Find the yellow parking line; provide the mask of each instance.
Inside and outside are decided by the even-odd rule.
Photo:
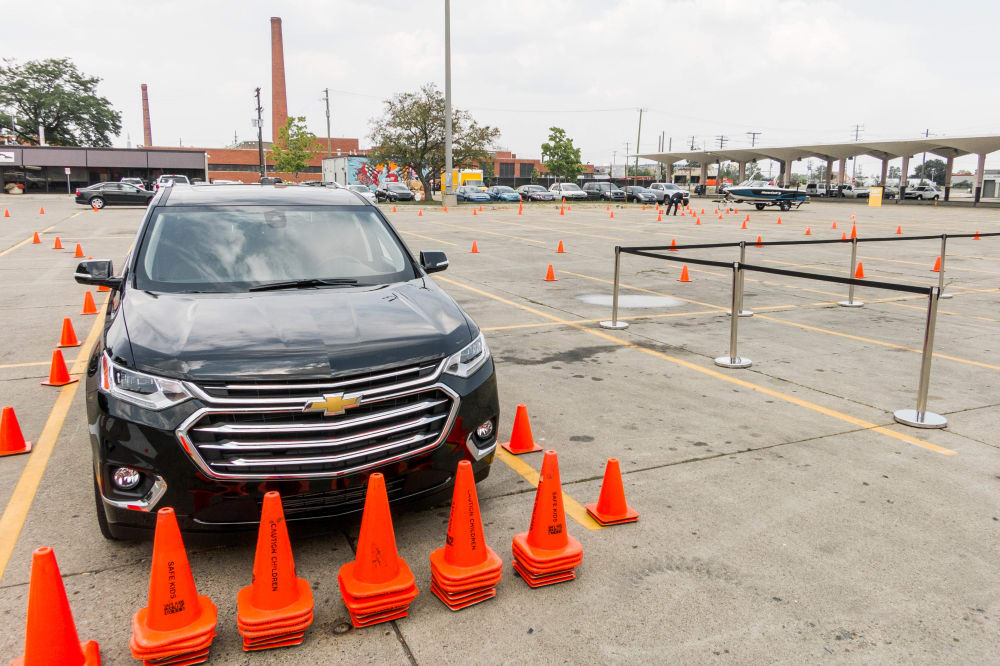
[[[29,237],[0,252],[0,256],[4,256],[25,245],[31,243],[33,237]],[[37,233],[43,234],[53,229],[57,225],[52,225]]]
[[[27,517],[34,498],[80,383],[75,382],[62,387],[50,412],[42,431],[34,445],[6,507],[0,517],[0,581],[5,571]],[[103,314],[108,302],[107,297],[100,307],[100,313],[94,322],[82,347],[83,351],[92,349],[103,327]],[[88,352],[79,354],[70,370],[71,374],[84,373],[89,356]]]
[[[944,455],[954,455],[958,452],[916,438],[907,434],[895,431],[885,426],[880,426],[838,411],[726,374],[663,353],[658,351],[582,325],[555,316],[448,278],[438,277],[438,280],[537,315],[550,320],[563,322],[579,330],[622,346],[628,347],[693,371],[758,392],[851,424]]]
[[[44,366],[50,365],[50,361],[40,361],[36,362],[28,362],[8,364],[0,365],[0,369],[7,369],[27,367]],[[66,359],[66,363],[73,363],[76,359],[72,360]]]
[[[536,488],[539,482],[539,472],[522,460],[498,446],[496,456]],[[582,526],[590,530],[597,530],[605,528],[591,518],[586,509],[567,493],[562,493],[565,513],[571,517]]]
[[[456,243],[419,234],[412,232],[402,230],[398,230],[403,234],[414,236],[419,238],[449,245],[456,246]]]
[[[992,322],[1000,322],[1000,319],[968,314],[945,310],[938,308],[937,313],[943,314]],[[912,305],[894,302],[888,304],[900,307],[926,311],[925,307],[916,306]]]

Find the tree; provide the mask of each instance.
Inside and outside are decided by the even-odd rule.
[[[491,184],[495,177],[494,166],[492,159],[488,159],[479,165],[483,172],[483,184]]]
[[[889,166],[887,174],[887,178],[896,179],[900,179],[901,175],[901,168],[896,166]]]
[[[413,93],[398,93],[384,102],[385,108],[382,118],[372,119],[370,137],[374,146],[369,152],[369,160],[374,163],[392,162],[411,166],[418,175],[426,193],[432,192],[430,181],[441,177],[445,164],[445,97],[432,82]],[[487,125],[479,126],[468,112],[453,108],[452,117],[453,140],[452,146],[454,168],[474,168],[490,159],[488,149],[500,136],[499,129]]]
[[[112,106],[108,99],[97,94],[96,89],[101,78],[83,75],[69,58],[31,60],[19,66],[13,59],[5,59],[0,67],[0,127],[10,129],[17,140],[37,145],[39,125],[44,128],[46,143],[54,145],[111,147],[111,137],[121,132],[121,116]]]
[[[745,179],[750,180],[759,180],[763,179],[763,175],[756,160],[753,160],[746,164],[745,173]]]
[[[922,164],[916,166],[914,170],[914,177],[924,179],[928,179],[939,185],[944,185],[946,172],[946,164],[943,160],[937,159],[931,159]]]
[[[572,139],[568,137],[563,129],[556,127],[549,127],[550,134],[547,142],[541,145],[542,160],[550,174],[565,180],[575,181],[578,175],[582,172],[581,155],[580,149],[573,146]]]
[[[309,163],[318,153],[318,138],[306,128],[305,117],[289,117],[285,125],[280,128],[277,140],[273,142],[270,154],[271,158],[274,162],[274,171],[294,174],[295,180],[298,181],[299,173],[305,170]]]
[[[538,181],[540,176],[540,172],[537,168],[533,168],[531,176],[531,183],[535,185]]]

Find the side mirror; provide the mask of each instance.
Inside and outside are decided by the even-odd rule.
[[[113,263],[109,260],[89,260],[78,263],[74,276],[77,282],[81,284],[104,286],[117,290],[121,288],[122,284],[122,278],[113,275]]]
[[[420,254],[420,264],[426,273],[431,273],[443,271],[448,267],[449,263],[445,253],[438,251],[422,251]]]

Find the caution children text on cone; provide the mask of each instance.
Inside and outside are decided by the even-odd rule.
[[[157,512],[147,606],[138,610],[132,618],[132,634],[130,646],[133,657],[148,662],[195,664],[207,660],[217,625],[217,608],[208,596],[198,594],[173,508],[165,507]]]
[[[369,478],[355,560],[344,564],[338,572],[338,581],[343,601],[349,612],[353,625],[358,628],[407,616],[409,605],[418,594],[414,577],[405,560],[398,555],[384,479],[382,473],[372,473]]]
[[[32,446],[31,442],[25,440],[12,406],[5,406],[0,413],[0,456],[16,455],[30,452]]]
[[[101,663],[98,644],[94,641],[80,642],[72,615],[64,585],[53,551],[50,547],[40,547],[33,552],[28,595],[28,604],[24,655],[12,661],[10,666],[97,666]]]
[[[532,587],[539,587],[575,579],[575,569],[583,560],[582,544],[568,533],[559,476],[557,452],[548,449],[545,454],[539,478],[529,530],[513,537],[512,551],[514,558],[513,569]]]
[[[586,512],[600,524],[605,526],[638,521],[639,513],[626,503],[625,495],[619,461],[615,458],[610,458],[607,462],[598,502],[585,505]]]
[[[519,404],[516,409],[515,417],[509,441],[499,445],[509,452],[516,455],[538,451],[543,449],[534,442],[530,425],[527,408],[525,404]]]
[[[496,586],[502,578],[502,560],[486,543],[471,463],[464,460],[458,463],[447,534],[444,547],[434,550],[430,555],[432,593],[450,609],[456,611],[496,596]]]

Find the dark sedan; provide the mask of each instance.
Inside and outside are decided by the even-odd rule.
[[[75,195],[75,203],[83,204],[100,209],[108,205],[147,205],[153,197],[154,193],[126,183],[112,182],[103,182],[81,189],[77,189]]]
[[[625,193],[626,201],[648,204],[649,203],[657,203],[656,195],[650,190],[641,186],[625,186]]]
[[[460,186],[455,191],[457,201],[461,202],[465,201],[470,202],[479,202],[477,203],[489,202],[491,199],[490,195],[477,187],[469,186]]]
[[[491,200],[497,201],[516,202],[521,202],[521,196],[512,188],[508,186],[493,186],[488,188],[487,193]]]
[[[415,200],[415,195],[405,184],[398,182],[388,182],[378,187],[375,194],[378,201],[396,202],[399,201],[410,201]]]
[[[530,184],[521,186],[515,191],[520,195],[523,200],[534,201],[555,201],[555,195],[543,186]]]

